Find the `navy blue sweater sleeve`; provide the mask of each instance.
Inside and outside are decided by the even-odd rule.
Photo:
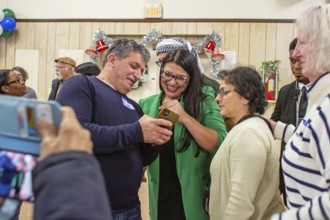
[[[98,92],[93,91],[93,87],[86,77],[84,76],[73,76],[64,83],[60,91],[56,100],[63,106],[70,106],[74,109],[78,119],[82,125],[92,133],[92,138],[94,145],[94,153],[110,153],[124,150],[128,148],[133,147],[139,144],[143,143],[143,137],[142,130],[138,121],[136,120],[129,123],[121,124],[110,121],[114,124],[110,126],[106,119],[107,115],[112,114],[109,109],[113,109],[117,105],[114,100],[113,106],[109,103],[109,108],[101,107],[103,108],[98,108],[98,102],[102,102],[102,95],[110,95],[107,87],[102,92],[102,86],[98,86]],[[96,123],[92,123],[92,122],[100,120]],[[108,103],[102,103],[103,106]]]
[[[93,156],[82,152],[69,151],[52,155],[46,158],[38,164],[33,171],[33,191],[35,196],[34,215],[35,220],[42,220],[46,219],[51,220],[72,219],[70,220],[112,219],[110,206],[108,200],[103,178],[100,169],[99,165]]]

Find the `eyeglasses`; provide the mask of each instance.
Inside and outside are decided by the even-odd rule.
[[[221,88],[218,93],[217,96],[220,96],[218,97],[222,98],[227,95],[231,92],[236,92],[240,94],[239,90],[235,88],[234,90],[226,90],[223,88]]]
[[[19,77],[19,78],[10,82],[6,83],[6,85],[14,84],[15,83],[20,84],[24,84],[25,82],[25,81],[23,77]]]
[[[183,84],[189,81],[190,78],[186,76],[180,75],[174,75],[169,72],[170,71],[162,70],[161,72],[161,76],[165,81],[169,81],[173,79],[180,84]]]
[[[158,61],[160,60],[156,61],[155,60],[156,65],[160,67],[161,67],[162,63],[162,61]]]

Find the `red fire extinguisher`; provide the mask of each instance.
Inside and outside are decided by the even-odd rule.
[[[268,79],[266,85],[266,99],[269,100],[275,100],[275,77],[273,73],[270,73],[268,77]]]

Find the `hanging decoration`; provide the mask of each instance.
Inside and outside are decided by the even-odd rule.
[[[150,42],[154,43],[153,44],[153,46],[157,46],[155,45],[160,42],[163,38],[161,31],[157,30],[158,29],[153,29],[153,30],[143,37],[143,39],[141,43],[141,44],[145,46]]]
[[[208,57],[210,61],[210,77],[213,79],[217,80],[218,75],[220,68],[221,61],[224,59],[224,54],[221,53],[221,43],[222,35],[214,32],[211,33],[213,34],[208,35],[201,41],[197,43],[194,47],[197,53],[202,53],[204,52]]]
[[[109,38],[102,30],[98,29],[93,33],[92,39],[92,43],[90,47],[91,48],[86,49],[85,52],[86,54],[90,56],[90,61],[96,64],[98,61],[99,53],[100,53],[108,49],[112,41],[112,38]]]
[[[0,10],[0,37],[4,37],[7,38],[11,36],[16,28],[16,18],[15,13],[10,9],[7,8]]]
[[[147,46],[148,43],[152,43],[153,45],[153,49],[155,49],[155,47],[163,38],[161,31],[154,29],[153,30],[146,35],[145,35],[140,43],[141,44],[145,46]],[[146,65],[145,70],[142,75],[140,80],[136,82],[133,86],[133,90],[134,89],[141,87],[143,84],[144,83],[148,81],[148,74],[149,68],[148,70],[148,65]]]

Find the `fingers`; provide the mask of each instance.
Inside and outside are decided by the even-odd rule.
[[[62,116],[61,127],[63,124],[71,127],[72,126],[76,126],[81,127],[80,123],[79,122],[76,117],[76,115],[74,111],[71,107],[61,107]]]
[[[165,127],[166,128],[172,127],[172,122],[169,121],[164,119],[155,119],[154,123],[156,123],[154,124],[160,127],[163,128]],[[166,133],[166,130],[168,130],[168,129],[164,130],[165,129],[160,129],[162,130]]]
[[[37,128],[39,132],[41,135],[42,139],[48,138],[51,137],[55,137],[56,135],[56,130],[54,126],[50,124],[43,120],[39,120],[41,121],[38,121]]]

